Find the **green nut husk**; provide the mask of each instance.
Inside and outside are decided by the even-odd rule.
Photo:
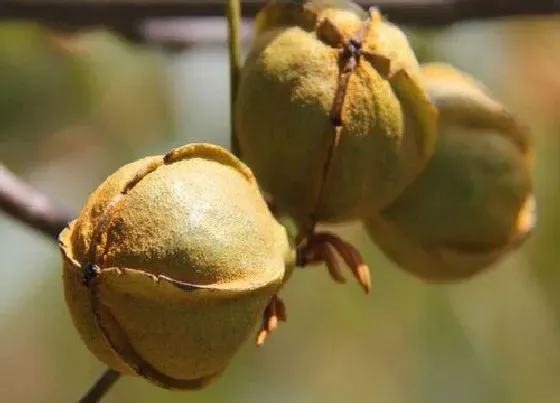
[[[64,285],[65,295],[75,326],[86,345],[97,358],[121,373],[140,376],[162,387],[174,389],[194,389],[203,387],[222,373],[238,347],[258,328],[266,306],[290,274],[294,263],[294,255],[285,230],[271,215],[250,170],[235,157],[220,147],[204,144],[195,144],[176,149],[164,156],[147,157],[122,167],[112,175],[93,193],[80,214],[60,235],[60,246],[64,260]]]
[[[533,162],[533,149],[528,132],[501,104],[492,98],[480,83],[447,65],[434,63],[422,66],[422,73],[432,99],[439,110],[439,134],[435,153],[426,168],[396,201],[381,213],[366,220],[365,225],[371,237],[392,260],[409,272],[431,281],[446,281],[466,278],[479,272],[504,256],[507,252],[520,246],[533,230],[536,222],[536,205],[532,189],[531,169]]]
[[[364,218],[392,202],[423,168],[433,151],[436,139],[437,113],[419,79],[419,66],[404,34],[395,26],[383,20],[378,12],[372,9],[368,14],[354,3],[338,1],[312,1],[305,4],[272,2],[257,15],[255,40],[242,70],[236,110],[236,125],[242,156],[255,174],[263,190],[271,194],[279,209],[291,215],[298,221],[338,222]],[[355,67],[346,63],[351,38],[360,39],[361,54]]]

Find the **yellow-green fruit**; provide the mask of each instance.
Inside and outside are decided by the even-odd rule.
[[[510,250],[519,246],[531,232],[536,222],[536,208],[531,179],[532,147],[528,133],[500,103],[490,97],[485,88],[474,80],[449,66],[441,64],[429,64],[422,67],[423,76],[433,101],[439,109],[439,134],[435,153],[426,168],[395,202],[380,214],[365,221],[368,232],[385,254],[406,270],[429,280],[451,280],[469,277],[492,264]]]
[[[300,221],[313,220],[327,222],[336,222],[363,218],[389,204],[416,176],[432,154],[436,138],[437,113],[420,81],[418,64],[405,36],[398,28],[382,19],[374,9],[368,14],[351,3],[349,7],[342,7],[341,1],[312,1],[305,4],[273,3],[265,7],[257,16],[255,41],[243,67],[236,106],[236,127],[242,156],[255,174],[262,188],[272,195],[277,206]],[[336,112],[336,94],[341,95],[341,86],[345,89],[339,116]],[[360,29],[364,32],[359,51],[349,42],[360,37]],[[348,56],[352,51],[357,65],[348,65]],[[335,126],[340,126],[339,141],[336,145]],[[349,76],[347,86],[343,85],[345,73]]]
[[[92,353],[112,368],[125,374],[139,375],[163,387],[177,389],[200,388],[223,372],[232,356],[248,336],[252,335],[260,321],[266,306],[291,272],[294,256],[285,230],[270,214],[250,170],[237,159],[219,146],[193,144],[174,150],[165,156],[147,157],[122,167],[107,179],[91,196],[78,218],[61,233],[60,244],[64,260],[64,291],[71,315],[80,335]]]

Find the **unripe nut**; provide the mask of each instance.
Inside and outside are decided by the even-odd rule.
[[[124,166],[107,178],[90,197],[77,220],[60,234],[60,245],[64,261],[64,291],[71,315],[79,334],[91,352],[110,367],[122,373],[141,376],[162,387],[174,389],[202,388],[224,371],[230,359],[246,338],[256,331],[266,306],[292,271],[294,256],[285,230],[271,215],[250,170],[236,158],[220,147],[203,144],[195,144],[176,149],[165,156],[148,157]]]
[[[435,143],[437,114],[418,78],[419,70],[418,64],[405,36],[397,27],[383,20],[376,10],[360,15],[357,4],[343,9],[335,2],[312,1],[304,5],[292,3],[270,3],[257,16],[256,39],[243,67],[237,101],[236,118],[241,155],[253,171],[263,189],[272,195],[277,206],[303,223],[310,217],[319,222],[337,222],[361,219],[389,204],[416,176],[432,154]]]
[[[531,169],[533,162],[533,149],[529,133],[506,108],[490,96],[484,86],[468,76],[444,64],[435,63],[422,66],[423,77],[433,101],[439,109],[438,140],[435,153],[426,168],[395,202],[381,213],[366,220],[365,225],[371,237],[386,255],[407,271],[431,281],[445,281],[458,280],[472,276],[494,263],[509,251],[521,245],[533,230],[536,222],[536,204],[532,189]]]

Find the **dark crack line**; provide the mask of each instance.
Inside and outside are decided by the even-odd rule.
[[[108,306],[100,300],[98,290],[99,283],[96,278],[91,281],[89,289],[92,306],[92,312],[106,341],[113,351],[137,374],[142,377],[163,388],[170,389],[198,389],[205,385],[205,379],[185,380],[176,379],[168,376],[155,368],[138,353],[126,333],[122,328]]]
[[[309,232],[313,233],[317,221],[315,217],[316,211],[324,195],[326,184],[331,173],[333,160],[340,143],[342,130],[344,124],[342,116],[342,113],[351,76],[359,64],[362,57],[362,50],[365,37],[371,26],[373,11],[371,11],[368,17],[362,24],[358,33],[350,38],[347,39],[342,31],[331,21],[326,18],[319,23],[318,30],[322,24],[328,24],[338,37],[343,46],[340,54],[338,83],[330,113],[330,118],[333,128],[331,136],[332,140],[329,146],[327,157],[322,170],[322,179],[318,195],[316,199],[314,212],[312,216],[312,225]]]

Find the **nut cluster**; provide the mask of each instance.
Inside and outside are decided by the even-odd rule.
[[[463,279],[481,271],[523,242],[535,227],[536,209],[531,180],[532,148],[527,131],[479,82],[443,63],[420,66],[404,34],[373,8],[366,12],[350,1],[315,0],[306,2],[270,3],[257,16],[254,42],[242,70],[235,120],[241,155],[248,167],[223,148],[207,144],[186,145],[163,156],[147,157],[120,168],[95,190],[79,215],[59,237],[64,263],[64,289],[72,318],[84,342],[99,359],[121,373],[137,375],[165,388],[199,389],[218,377],[243,342],[258,329],[257,346],[286,318],[286,308],[277,293],[291,275],[293,267],[324,263],[335,282],[345,282],[339,261],[343,261],[367,293],[371,286],[369,269],[356,247],[331,232],[318,232],[315,225],[361,220],[374,243],[400,267],[431,282]],[[282,216],[290,217],[298,228],[293,240],[278,220]]]

